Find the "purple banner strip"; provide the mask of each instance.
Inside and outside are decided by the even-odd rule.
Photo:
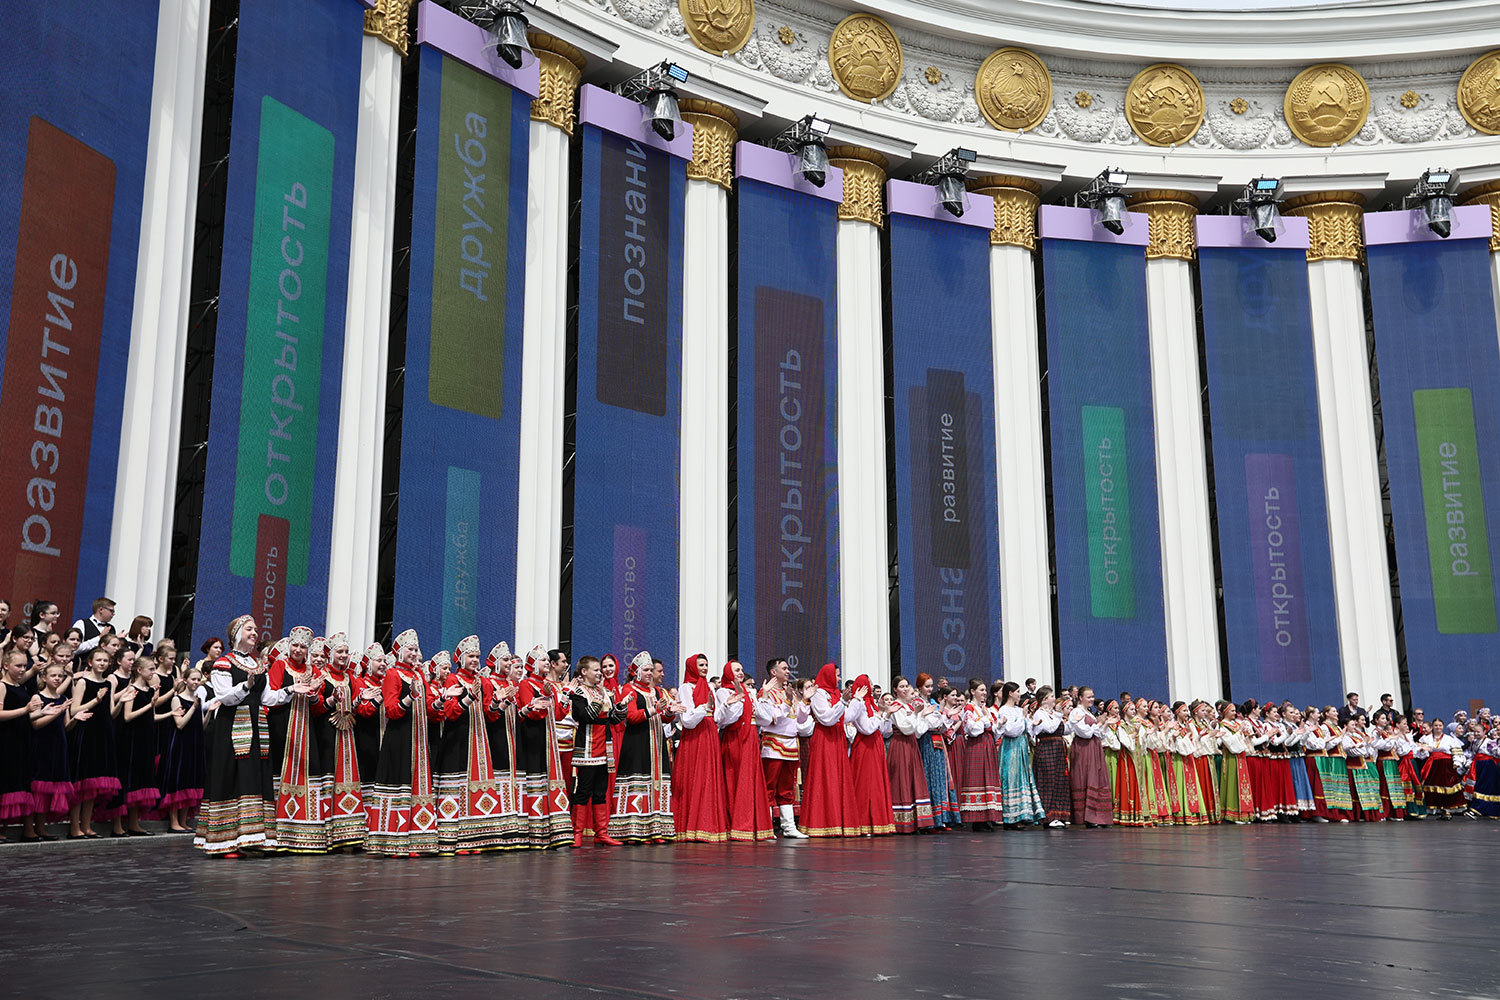
[[[1490,239],[1493,230],[1489,208],[1483,204],[1453,208],[1451,215],[1451,231],[1448,237],[1441,237],[1429,230],[1420,210],[1410,210],[1368,213],[1363,218],[1366,246],[1414,242],[1429,242],[1468,239]]]
[[[496,57],[485,54],[486,32],[468,20],[442,7],[433,0],[423,0],[418,9],[417,43],[429,45],[485,74],[535,98],[540,94],[539,63],[534,60],[531,65],[520,70],[514,70]]]
[[[1268,683],[1304,683],[1312,680],[1306,605],[1295,480],[1294,460],[1290,455],[1248,453],[1245,457],[1245,466],[1252,561],[1255,583],[1258,631],[1261,656],[1261,678]]]
[[[630,524],[616,524],[613,535],[613,594],[611,649],[619,649],[625,663],[644,647],[648,589],[641,584],[646,580],[648,547],[646,529]]]
[[[1143,213],[1128,212],[1125,216],[1125,228],[1123,234],[1115,235],[1094,222],[1093,212],[1090,208],[1042,205],[1039,214],[1039,233],[1042,238],[1062,239],[1131,245],[1144,247],[1149,243],[1148,216]]]
[[[644,123],[640,104],[593,85],[586,84],[581,88],[579,121],[639,142],[686,161],[691,161],[693,128],[690,123],[684,122],[672,142],[665,141],[651,128]]]
[[[820,188],[809,183],[793,171],[791,154],[747,141],[739,141],[735,148],[735,175],[838,203],[843,201],[843,170],[830,165],[824,186]]]
[[[1242,216],[1200,216],[1196,220],[1197,245],[1201,247],[1260,249],[1299,249],[1306,250],[1309,246],[1309,224],[1307,219],[1299,217],[1283,217],[1284,230],[1274,243],[1268,243],[1248,228],[1248,220]]]
[[[936,187],[925,184],[891,179],[887,184],[887,206],[890,213],[972,226],[988,230],[994,227],[994,202],[992,197],[965,192],[965,210],[962,217],[955,217],[939,204]]]

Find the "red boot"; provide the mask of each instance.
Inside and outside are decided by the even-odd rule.
[[[588,807],[574,804],[571,808],[571,815],[573,834],[573,847],[580,849],[583,845],[584,830],[587,824],[585,811]]]
[[[593,808],[595,838],[596,844],[610,846],[622,846],[621,842],[609,836],[608,831],[608,825],[610,813],[608,803],[594,803]]]

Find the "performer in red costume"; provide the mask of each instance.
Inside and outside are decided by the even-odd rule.
[[[761,739],[756,723],[757,699],[752,682],[746,679],[743,666],[737,661],[730,661],[724,668],[716,698],[722,711],[722,719],[719,723],[720,750],[727,798],[729,839],[739,841],[772,840],[771,815],[761,763]]]
[[[642,650],[631,662],[628,682],[620,688],[618,703],[626,708],[626,722],[618,750],[614,804],[611,811],[611,833],[625,843],[665,843],[675,838],[675,828],[672,809],[672,768],[663,725],[675,718],[676,703],[660,695],[654,681],[654,662],[649,652]]]
[[[571,843],[571,824],[567,782],[560,757],[556,723],[568,709],[558,699],[556,689],[546,677],[548,662],[546,650],[538,644],[526,656],[526,677],[519,683],[516,696],[517,716],[514,764],[520,787],[522,811],[527,823],[526,835],[528,846],[541,849],[557,848]]]
[[[396,637],[394,646],[397,662],[386,670],[382,684],[382,701],[386,723],[373,788],[373,821],[366,842],[366,852],[390,856],[415,856],[438,853],[437,821],[428,738],[428,717],[436,694],[423,675],[417,633],[408,629]]]
[[[677,840],[720,844],[727,839],[728,809],[718,734],[718,725],[724,714],[712,691],[706,675],[708,660],[701,653],[687,658],[678,697],[683,706],[677,720],[681,728],[681,738],[672,773],[672,808]]]
[[[854,812],[845,822],[846,829],[853,835],[868,836],[894,834],[895,829],[884,737],[889,734],[891,726],[889,718],[877,710],[868,675],[860,675],[855,681],[853,698],[849,704],[855,709],[853,722],[856,732],[850,754],[850,768],[853,791]]]
[[[810,707],[816,724],[810,740],[808,770],[805,778],[801,817],[803,830],[811,837],[839,837],[857,834],[855,826],[856,808],[844,726],[846,721],[852,722],[862,707],[842,700],[837,665],[831,663],[823,665],[817,677]]]
[[[573,754],[573,782],[571,790],[573,846],[581,849],[585,832],[592,831],[596,845],[620,846],[620,842],[609,836],[608,770],[608,736],[611,724],[625,718],[626,708],[615,703],[603,685],[599,658],[584,655],[577,663],[577,681],[570,691],[571,714],[576,725]]]

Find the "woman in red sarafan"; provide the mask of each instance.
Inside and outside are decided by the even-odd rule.
[[[677,840],[721,844],[728,839],[728,809],[717,727],[723,714],[707,680],[707,657],[698,653],[687,659],[678,698],[685,707],[678,719],[682,736],[673,762],[672,785],[672,809]]]
[[[883,736],[891,730],[889,718],[878,711],[871,693],[871,682],[867,674],[856,679],[850,705],[854,710],[855,737],[850,752],[850,767],[853,786],[854,812],[845,822],[846,829],[853,834],[864,836],[895,834],[895,827],[887,761]]]
[[[772,840],[771,815],[766,786],[760,760],[761,742],[755,715],[756,696],[741,664],[731,660],[724,668],[716,698],[720,717],[718,722],[721,758],[727,798],[728,838],[737,841]]]
[[[845,703],[838,684],[838,667],[831,663],[823,666],[817,676],[811,704],[815,725],[809,744],[808,770],[805,779],[801,818],[803,831],[813,837],[837,837],[857,835],[860,831],[854,828],[857,811],[854,799],[852,775],[844,726],[846,719],[852,722],[860,710],[853,701]]]

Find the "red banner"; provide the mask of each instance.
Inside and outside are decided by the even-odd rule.
[[[41,597],[67,607],[73,602],[80,552],[96,381],[98,373],[115,180],[114,161],[36,116],[30,120],[16,250],[14,280],[3,380],[0,384],[0,453],[14,457],[7,476],[0,478],[0,560],[14,567],[0,589],[24,603]]]
[[[282,621],[286,599],[287,577],[287,556],[290,526],[287,519],[261,513],[258,519],[253,599],[258,627],[263,635],[282,636]]]

